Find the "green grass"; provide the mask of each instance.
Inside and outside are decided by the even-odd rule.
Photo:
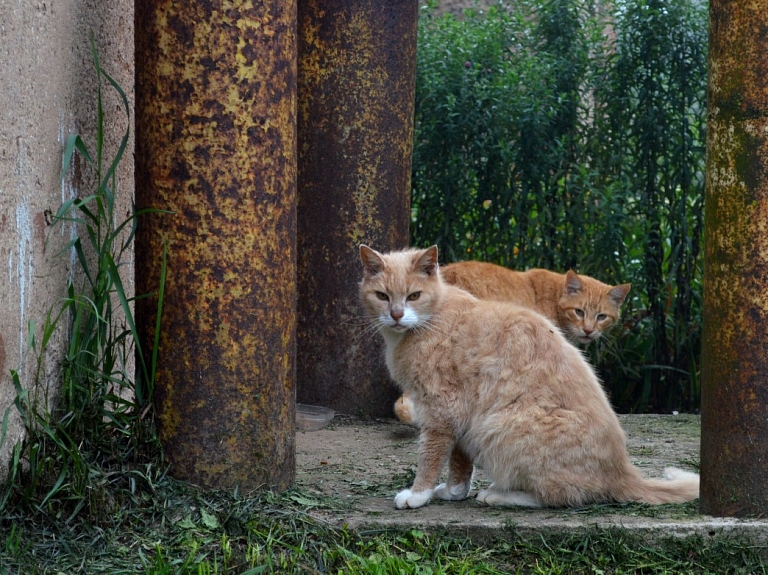
[[[280,495],[269,492],[245,496],[222,492],[206,492],[160,474],[142,476],[117,474],[107,496],[122,503],[100,517],[77,517],[70,521],[48,514],[31,515],[10,508],[0,520],[0,575],[28,575],[64,573],[107,574],[139,573],[158,574],[327,573],[433,574],[476,573],[765,573],[765,566],[759,548],[749,542],[721,536],[655,537],[652,541],[639,534],[616,528],[585,527],[579,533],[561,533],[546,527],[537,535],[520,535],[512,525],[496,537],[476,542],[458,538],[444,530],[364,531],[355,533],[320,519],[339,510],[334,501],[294,489]]]

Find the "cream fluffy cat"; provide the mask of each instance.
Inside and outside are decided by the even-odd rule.
[[[699,476],[672,468],[665,471],[668,480],[645,479],[631,463],[626,450],[624,433],[593,371],[577,348],[569,344],[555,325],[540,314],[514,304],[481,300],[442,281],[437,261],[437,247],[381,254],[363,245],[360,249],[364,270],[360,293],[365,310],[386,341],[386,363],[393,380],[420,405],[420,436],[417,473],[412,487],[396,494],[395,504],[398,509],[422,507],[434,496],[457,501],[469,495],[474,461],[485,470],[494,483],[476,496],[487,505],[517,506],[575,506],[604,501],[680,502],[698,498]],[[449,467],[447,482],[435,487],[446,461]]]
[[[599,339],[604,332],[618,319],[620,308],[630,289],[630,284],[611,286],[587,276],[578,275],[570,269],[565,275],[541,269],[533,269],[521,272],[493,264],[475,261],[452,263],[440,269],[445,282],[461,288],[481,299],[503,301],[514,303],[541,313],[555,324],[571,342],[578,344],[588,344]],[[396,416],[405,423],[417,424],[418,420],[412,400],[406,393],[395,402],[394,409]]]

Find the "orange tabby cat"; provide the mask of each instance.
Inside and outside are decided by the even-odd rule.
[[[423,507],[433,496],[450,500],[464,499],[469,495],[474,461],[485,470],[494,483],[476,496],[487,505],[575,506],[604,501],[640,501],[654,504],[692,500],[699,496],[699,475],[671,468],[666,471],[667,480],[645,479],[631,463],[626,450],[624,433],[595,374],[578,349],[568,342],[553,323],[540,314],[515,304],[477,299],[465,291],[443,282],[437,262],[437,247],[381,254],[363,245],[360,250],[364,273],[359,292],[366,312],[386,342],[386,363],[393,380],[419,404],[421,425],[417,471],[413,486],[396,494],[395,504],[398,509]],[[435,485],[447,461],[449,470],[446,484]]]
[[[468,291],[478,298],[512,302],[537,311],[553,321],[569,339],[575,342],[586,344],[596,340],[618,319],[619,311],[630,289],[630,284],[611,286],[590,277],[578,275],[570,270],[565,275],[541,269],[532,269],[521,272],[485,262],[467,261],[450,264],[442,268],[441,273],[445,281]]]
[[[539,312],[558,326],[568,339],[574,343],[587,344],[598,339],[618,318],[620,308],[630,289],[630,284],[611,286],[590,277],[578,275],[570,270],[565,275],[541,269],[533,269],[522,272],[489,263],[474,261],[452,263],[440,269],[445,282],[459,287],[481,299],[511,302]],[[395,402],[394,409],[396,416],[405,423],[418,424],[416,409],[407,393]]]

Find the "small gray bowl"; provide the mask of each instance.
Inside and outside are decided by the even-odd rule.
[[[296,403],[296,426],[299,431],[315,431],[326,427],[332,419],[334,415],[334,410],[324,407]]]

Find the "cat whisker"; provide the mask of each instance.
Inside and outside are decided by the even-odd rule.
[[[353,315],[346,318],[339,322],[350,326],[357,327],[366,326],[370,325],[372,320],[366,316]]]
[[[364,328],[355,333],[353,340],[353,344],[356,345],[367,339],[377,336],[379,333],[385,326],[380,320],[368,320],[363,323],[357,324],[358,326]]]
[[[437,322],[430,318],[417,326],[414,330],[419,334],[428,333],[432,333],[443,336],[447,336],[450,332],[449,327],[445,321]]]
[[[355,341],[362,339],[368,339],[369,337],[377,335],[381,330],[383,326],[379,323],[368,323],[370,324],[355,326],[355,329],[350,330],[354,335]]]

